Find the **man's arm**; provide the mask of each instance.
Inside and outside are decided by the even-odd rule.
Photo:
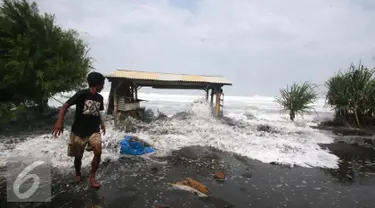
[[[83,94],[80,91],[76,93],[64,103],[60,109],[58,116],[58,118],[57,122],[58,122],[62,123],[67,110],[70,106],[75,105],[81,100],[81,96]]]
[[[73,105],[77,104],[80,100],[82,95],[81,92],[77,92],[64,104],[61,107],[58,114],[58,118],[53,128],[52,134],[56,135],[54,136],[59,136],[63,131],[63,125],[64,117],[68,108]]]
[[[59,111],[58,115],[58,119],[57,119],[56,123],[61,123],[62,125],[64,118],[64,117],[68,108],[70,107],[70,104],[66,103],[64,104],[63,104]]]
[[[103,121],[101,113],[99,111],[99,115],[100,125],[104,125],[104,121]]]
[[[67,110],[70,106],[70,105],[66,103],[64,104],[63,104],[59,111],[58,118],[56,122],[53,127],[52,134],[55,136],[60,136],[60,135],[63,131],[63,122],[65,114]]]

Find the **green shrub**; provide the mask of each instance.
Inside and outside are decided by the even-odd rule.
[[[293,122],[297,114],[303,115],[301,114],[308,112],[313,109],[311,106],[316,100],[317,98],[317,92],[316,94],[314,87],[315,89],[316,85],[306,82],[302,84],[299,84],[295,83],[289,88],[287,85],[286,89],[281,89],[280,92],[280,97],[276,97],[275,100],[278,104],[282,106],[284,111],[289,113],[290,118]]]
[[[349,121],[353,119],[358,127],[361,125],[361,121],[363,117],[368,116],[374,116],[375,98],[375,81],[372,77],[375,71],[374,69],[370,69],[360,64],[357,68],[352,64],[346,72],[339,72],[329,79],[325,84],[328,90],[326,94],[326,100],[327,104],[331,106],[335,112],[336,117],[340,117]]]

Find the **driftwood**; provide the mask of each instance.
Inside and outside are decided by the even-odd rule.
[[[187,177],[187,179],[186,177],[183,181],[179,182],[175,182],[177,183],[175,184],[188,186],[206,195],[210,195],[211,193],[211,192],[208,188],[208,187],[204,185],[197,181]]]

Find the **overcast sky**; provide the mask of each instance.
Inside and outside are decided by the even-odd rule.
[[[324,85],[324,81],[341,68],[346,69],[353,61],[356,65],[359,61],[372,68],[375,64],[375,0],[369,0],[106,0],[36,0],[42,12],[55,13],[57,24],[67,28],[73,28],[81,32],[86,41],[92,45],[91,55],[95,58],[96,70],[105,73],[109,73],[119,68],[150,71],[224,76],[233,82],[233,86],[223,88],[227,95],[266,95],[273,96],[278,94],[279,89],[295,82],[309,81]]]

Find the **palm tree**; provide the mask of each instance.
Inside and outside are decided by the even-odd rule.
[[[317,99],[317,94],[314,89],[316,85],[306,82],[301,85],[296,83],[292,83],[294,84],[289,88],[287,85],[286,89],[281,89],[280,92],[281,96],[275,98],[275,102],[282,106],[285,112],[289,112],[290,120],[294,121],[295,118],[297,114],[303,115],[301,114],[308,112],[312,109],[313,109],[310,105],[314,103]]]

